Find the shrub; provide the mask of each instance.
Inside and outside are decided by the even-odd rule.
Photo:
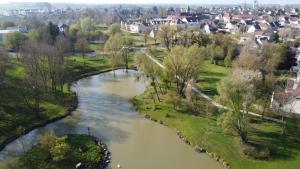
[[[270,151],[268,147],[258,147],[250,146],[246,146],[243,151],[243,153],[249,157],[256,159],[263,160],[267,160],[270,156]]]
[[[257,152],[256,148],[251,146],[246,146],[243,151],[244,155],[251,157],[255,157]]]
[[[256,159],[265,160],[269,158],[270,156],[270,151],[268,147],[263,147],[259,149],[257,154]]]

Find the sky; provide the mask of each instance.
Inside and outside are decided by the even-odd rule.
[[[147,4],[151,3],[158,4],[160,3],[169,4],[175,3],[180,4],[240,4],[246,1],[244,0],[0,0],[0,3],[19,2],[40,2],[61,3],[80,3],[101,4]],[[260,2],[258,3],[269,4],[300,4],[300,0],[257,0]],[[254,2],[251,0],[245,0],[249,3]]]

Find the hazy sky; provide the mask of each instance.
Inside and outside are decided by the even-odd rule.
[[[137,4],[142,3],[144,4],[147,3],[161,3],[168,4],[172,3],[189,4],[187,3],[194,4],[201,4],[199,3],[206,4],[239,4],[245,2],[245,0],[4,0],[0,0],[0,3],[15,2],[50,2],[58,3],[56,2],[63,3],[86,3],[105,4],[110,3],[108,4],[115,3]],[[299,0],[259,0],[259,3],[268,4],[266,3],[279,4],[287,4],[285,3],[294,4],[300,3],[300,1]],[[246,0],[249,3],[254,2],[251,0]]]

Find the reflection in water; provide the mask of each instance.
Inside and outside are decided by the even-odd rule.
[[[4,150],[0,152],[0,159],[6,160],[22,153],[34,145],[42,134],[53,131],[58,135],[62,135],[68,133],[87,133],[87,128],[90,127],[91,133],[100,138],[107,144],[109,149],[112,153],[112,162],[110,168],[116,168],[116,164],[121,164],[122,168],[127,169],[218,169],[222,167],[206,155],[196,153],[193,148],[187,145],[180,140],[174,131],[166,127],[145,119],[139,117],[138,113],[134,110],[133,106],[129,99],[134,96],[140,94],[145,90],[146,84],[135,80],[135,71],[131,71],[127,74],[122,70],[117,70],[115,78],[112,72],[94,76],[80,80],[72,87],[78,94],[79,103],[78,109],[71,114],[73,115],[39,129],[34,130],[28,134],[9,144]]]

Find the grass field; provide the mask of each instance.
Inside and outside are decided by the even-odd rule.
[[[92,43],[94,44],[90,44],[89,47],[92,51],[99,51],[103,52],[104,50],[104,48],[105,44],[101,43],[102,44]]]
[[[188,111],[183,109],[175,110],[173,105],[166,103],[166,99],[165,96],[161,96],[162,102],[158,103],[154,108],[152,97],[150,93],[152,89],[148,89],[144,94],[137,96],[134,100],[136,106],[139,112],[159,121],[163,121],[167,125],[180,131],[185,138],[194,145],[198,145],[200,147],[205,147],[210,152],[216,153],[228,162],[233,169],[295,169],[299,168],[300,160],[300,150],[299,141],[298,143],[288,138],[286,144],[280,134],[281,129],[278,124],[266,122],[262,123],[252,124],[252,127],[250,131],[250,140],[270,148],[271,154],[271,158],[267,160],[257,160],[247,157],[243,153],[244,146],[236,136],[225,134],[217,124],[216,121],[218,114],[216,114],[210,118],[207,118],[205,111],[206,107],[202,107],[202,113],[198,114],[192,114]],[[204,103],[203,105],[209,104],[202,100]]]
[[[124,32],[124,34],[131,37],[134,41],[134,46],[137,47],[144,47],[145,45],[144,36],[142,34],[134,33]],[[155,41],[153,40],[154,39],[148,36],[147,41],[147,46],[155,44]]]
[[[204,61],[202,68],[201,68],[198,76],[197,87],[204,93],[212,98],[213,98],[218,95],[217,90],[217,85],[219,81],[229,73],[230,70],[231,69],[226,67],[212,64],[208,60]]]

